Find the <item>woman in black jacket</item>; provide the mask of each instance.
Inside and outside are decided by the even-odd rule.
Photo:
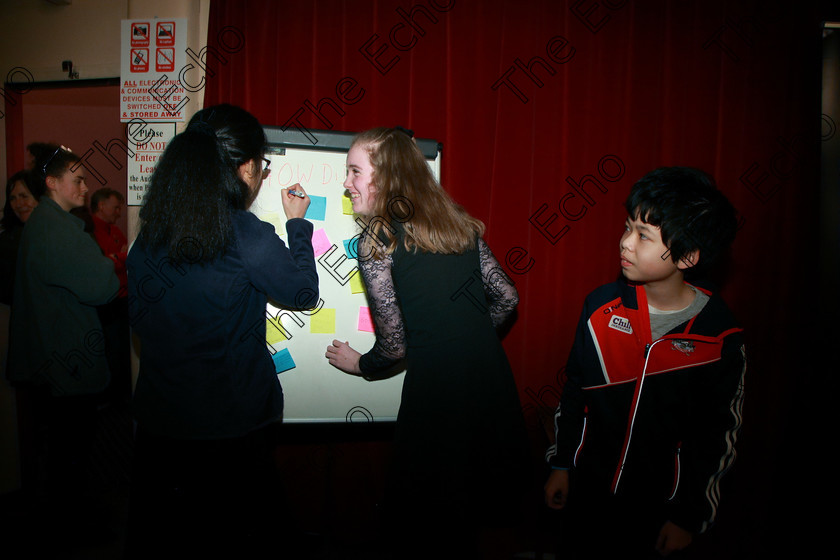
[[[287,219],[288,248],[271,227],[246,211],[268,173],[265,156],[266,137],[257,119],[241,108],[223,104],[197,112],[185,131],[171,140],[154,171],[140,214],[140,231],[127,259],[130,324],[140,339],[140,369],[133,402],[137,427],[132,521],[129,540],[129,552],[144,559],[164,548],[173,554],[254,557],[276,536],[270,531],[280,507],[272,487],[277,484],[272,462],[272,428],[282,417],[283,395],[266,342],[266,299],[297,309],[312,307],[318,300],[318,281],[311,240],[313,225],[303,218],[310,202],[308,196],[294,196],[284,189],[283,203]]]

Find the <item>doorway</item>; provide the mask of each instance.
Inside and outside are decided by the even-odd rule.
[[[127,154],[112,139],[124,140],[124,125],[120,122],[119,78],[108,79],[34,83],[27,84],[31,89],[17,98],[18,104],[12,108],[7,104],[6,118],[7,154],[7,177],[31,164],[25,147],[33,142],[47,142],[65,146],[83,158],[89,191],[87,201],[97,189],[108,187],[126,196],[126,174]],[[6,380],[5,371],[8,342],[9,306],[0,303],[0,454],[5,460],[0,463],[0,495],[21,489],[20,451],[15,393]],[[127,213],[123,213],[117,224],[123,232],[127,232]],[[1,190],[0,205],[5,204],[5,190]]]

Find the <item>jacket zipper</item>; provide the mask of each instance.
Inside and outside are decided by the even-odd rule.
[[[653,344],[664,339],[660,339],[653,343],[646,343],[644,353],[645,363],[642,371],[637,381],[637,385],[634,397],[634,402],[632,406],[621,457],[614,476],[611,490],[613,494],[617,493],[621,477],[624,469],[626,458],[628,453],[635,421],[636,409],[640,400],[647,367],[648,354]]]
[[[681,462],[680,458],[681,448],[681,441],[677,446],[674,457],[674,480],[672,492],[668,500],[670,501],[674,499],[678,490],[680,482],[681,468]]]

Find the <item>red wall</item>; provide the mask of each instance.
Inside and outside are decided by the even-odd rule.
[[[124,128],[119,119],[119,86],[93,86],[88,87],[67,87],[43,89],[34,89],[22,97],[23,147],[33,142],[46,142],[64,145],[83,158],[86,165],[94,169],[86,171],[86,183],[88,187],[88,204],[92,194],[100,188],[106,187],[114,189],[126,196],[126,152],[113,146],[109,154],[124,166],[118,170],[94,145],[95,141],[105,148],[112,139],[125,140]],[[126,233],[127,227],[125,206],[118,225]],[[89,150],[93,151],[88,157],[84,157]],[[102,182],[97,179],[96,174],[102,177]],[[10,174],[16,171],[10,168]]]

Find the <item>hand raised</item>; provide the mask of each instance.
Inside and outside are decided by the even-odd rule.
[[[305,192],[302,186],[298,182],[290,187],[282,189],[282,203],[287,219],[297,218],[301,218],[305,217],[306,212],[311,202],[310,198]]]

